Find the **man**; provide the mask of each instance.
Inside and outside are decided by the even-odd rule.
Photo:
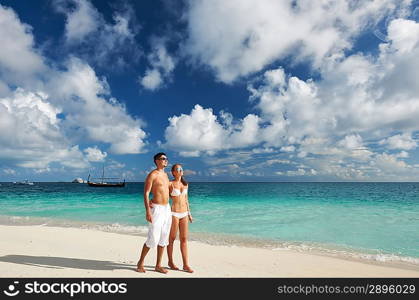
[[[140,272],[145,273],[144,264],[145,257],[150,249],[157,246],[157,259],[155,269],[155,271],[166,274],[168,271],[161,266],[161,262],[164,250],[164,247],[168,245],[172,218],[171,213],[171,209],[169,203],[169,179],[164,169],[168,164],[168,160],[165,153],[157,153],[154,157],[154,162],[158,168],[149,173],[146,179],[144,189],[144,202],[146,213],[146,218],[149,223],[149,228],[147,240],[143,246],[140,259],[137,264],[137,271]],[[150,208],[149,197],[150,192],[152,193],[153,197],[151,201],[152,203],[152,208]]]

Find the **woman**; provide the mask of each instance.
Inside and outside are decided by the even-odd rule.
[[[172,270],[180,270],[173,262],[173,245],[177,235],[177,231],[179,227],[180,251],[181,249],[183,264],[183,270],[192,274],[193,271],[190,267],[188,261],[187,245],[188,229],[188,220],[192,223],[193,219],[190,211],[187,192],[188,190],[188,184],[183,175],[183,170],[181,164],[174,164],[171,169],[174,180],[170,182],[169,190],[172,201],[171,212],[172,210],[172,220],[171,229],[169,237],[169,244],[167,247],[169,266]]]

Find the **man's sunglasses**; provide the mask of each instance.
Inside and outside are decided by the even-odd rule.
[[[160,157],[162,158],[159,158],[156,160],[165,161],[163,160],[168,161],[168,158],[164,157]]]

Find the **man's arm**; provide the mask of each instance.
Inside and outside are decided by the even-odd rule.
[[[147,177],[145,182],[144,189],[144,196],[143,194],[144,199],[144,203],[146,211],[146,220],[151,223],[152,223],[152,219],[151,214],[149,203],[150,202],[149,197],[149,195],[151,191],[153,181],[155,176],[154,177],[154,172],[151,172]]]

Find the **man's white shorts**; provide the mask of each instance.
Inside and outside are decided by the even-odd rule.
[[[169,237],[171,225],[172,218],[170,204],[164,205],[153,204],[153,207],[151,208],[152,222],[153,223],[149,223],[149,227],[148,236],[146,242],[146,246],[150,248],[154,248],[158,245],[165,248],[169,243]]]

